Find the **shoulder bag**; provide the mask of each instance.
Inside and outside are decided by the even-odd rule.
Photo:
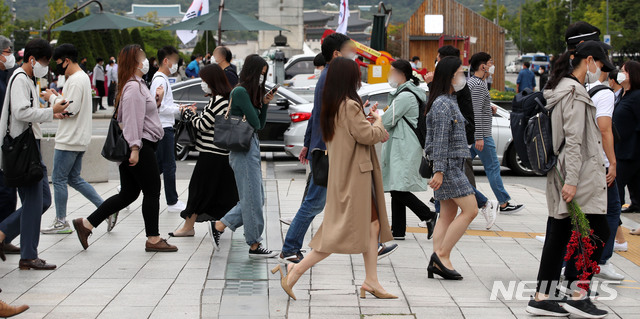
[[[314,184],[320,186],[327,187],[328,183],[329,162],[327,150],[323,150],[315,148],[311,152],[311,167],[313,180]]]
[[[108,131],[101,154],[107,160],[115,162],[123,162],[128,161],[130,154],[130,148],[128,143],[124,138],[122,129],[117,119],[117,115],[119,110],[120,105],[119,100],[110,122]]]
[[[41,181],[44,176],[44,170],[42,164],[39,148],[32,127],[32,123],[29,121],[28,128],[22,133],[13,139],[10,134],[11,112],[11,105],[9,103],[7,128],[2,147],[2,169],[4,173],[4,177],[5,185],[9,187],[18,187],[29,186]],[[33,104],[33,95],[30,91],[30,108]],[[15,79],[15,76],[9,87],[8,93]],[[10,99],[10,93],[5,97]]]
[[[236,116],[229,114],[232,106],[232,99],[230,99],[226,112],[227,113],[215,116],[215,132],[213,144],[218,147],[224,149],[237,152],[245,152],[249,150],[251,144],[251,140],[255,130],[246,119],[246,116]]]

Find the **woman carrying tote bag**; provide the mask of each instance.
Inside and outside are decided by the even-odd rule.
[[[237,151],[231,150],[229,157],[230,164],[234,172],[240,201],[220,220],[214,223],[211,230],[214,241],[214,245],[218,246],[220,235],[227,227],[233,231],[241,226],[245,226],[244,233],[246,243],[250,246],[249,257],[268,258],[276,257],[278,253],[268,250],[261,246],[264,223],[263,215],[264,193],[262,181],[260,146],[257,131],[252,135],[249,149],[245,151]],[[231,93],[230,115],[244,117],[256,131],[261,130],[265,125],[269,103],[273,99],[275,92],[266,92],[265,87],[266,75],[268,71],[268,65],[266,61],[255,53],[246,57],[240,76],[240,82]]]

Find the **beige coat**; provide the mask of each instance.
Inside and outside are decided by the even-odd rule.
[[[565,184],[577,186],[577,192],[574,198],[585,214],[606,214],[607,198],[606,172],[602,148],[601,135],[596,122],[596,109],[585,88],[578,82],[569,78],[563,78],[555,90],[545,90],[544,95],[547,102],[547,108],[555,107],[551,115],[554,150],[557,154],[563,140],[565,144],[558,156],[558,163],[560,170],[565,177]],[[559,219],[569,217],[566,203],[561,197],[562,184],[556,170],[554,169],[547,174],[547,188],[546,195],[550,216]]]
[[[326,203],[323,222],[310,243],[310,247],[318,251],[328,253],[357,254],[362,253],[368,250],[370,234],[372,191],[372,181],[375,192],[378,216],[380,223],[379,242],[386,242],[393,239],[390,228],[386,211],[381,169],[374,145],[382,141],[385,135],[385,130],[381,122],[371,125],[366,119],[360,104],[352,100],[346,100],[340,107],[336,121],[335,131],[332,141],[327,143],[327,147],[329,159],[329,171]]]

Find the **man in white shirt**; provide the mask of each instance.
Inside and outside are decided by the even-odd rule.
[[[92,85],[96,88],[97,92],[97,96],[100,96],[99,102],[99,106],[100,110],[106,110],[102,104],[102,99],[105,95],[105,72],[103,68],[104,60],[100,57],[96,59],[96,64],[93,70],[92,81]]]
[[[117,74],[117,65],[115,64],[115,60],[111,59],[113,60],[109,60],[106,69],[108,88],[108,106],[114,106],[115,97],[117,90],[117,81],[118,83]]]
[[[179,200],[176,189],[175,176],[176,166],[175,161],[174,144],[175,132],[174,127],[176,119],[181,115],[181,106],[174,103],[173,96],[168,76],[176,72],[178,67],[179,54],[176,48],[171,46],[167,46],[158,50],[157,56],[159,65],[159,69],[153,77],[150,90],[154,93],[158,87],[162,86],[165,93],[161,104],[158,110],[160,118],[164,131],[164,136],[158,143],[156,154],[160,172],[163,176],[165,195],[169,212],[176,213],[182,212],[186,207],[185,203]]]
[[[54,90],[46,90],[43,96],[52,105],[65,99],[71,101],[63,119],[59,123],[55,138],[54,159],[53,163],[52,180],[54,188],[54,199],[56,211],[56,217],[51,226],[40,231],[44,234],[67,234],[73,231],[66,219],[68,194],[67,184],[74,188],[97,207],[101,205],[103,200],[93,187],[80,176],[83,156],[91,140],[92,132],[92,97],[90,79],[77,63],[78,51],[72,44],[63,44],[55,48],[52,59],[56,62],[56,74],[65,76],[67,79],[61,96]]]

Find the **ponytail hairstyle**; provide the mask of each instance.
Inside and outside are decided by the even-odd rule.
[[[413,82],[413,84],[417,86],[420,84],[420,80],[416,77],[413,74],[413,70],[409,61],[400,59],[393,62],[391,64],[394,68],[404,74],[406,80],[409,81]]]
[[[562,79],[573,73],[574,67],[579,65],[583,59],[587,58],[587,56],[583,56],[579,54],[574,50],[570,50],[561,55],[556,61],[552,70],[551,76],[544,89],[554,90]]]

